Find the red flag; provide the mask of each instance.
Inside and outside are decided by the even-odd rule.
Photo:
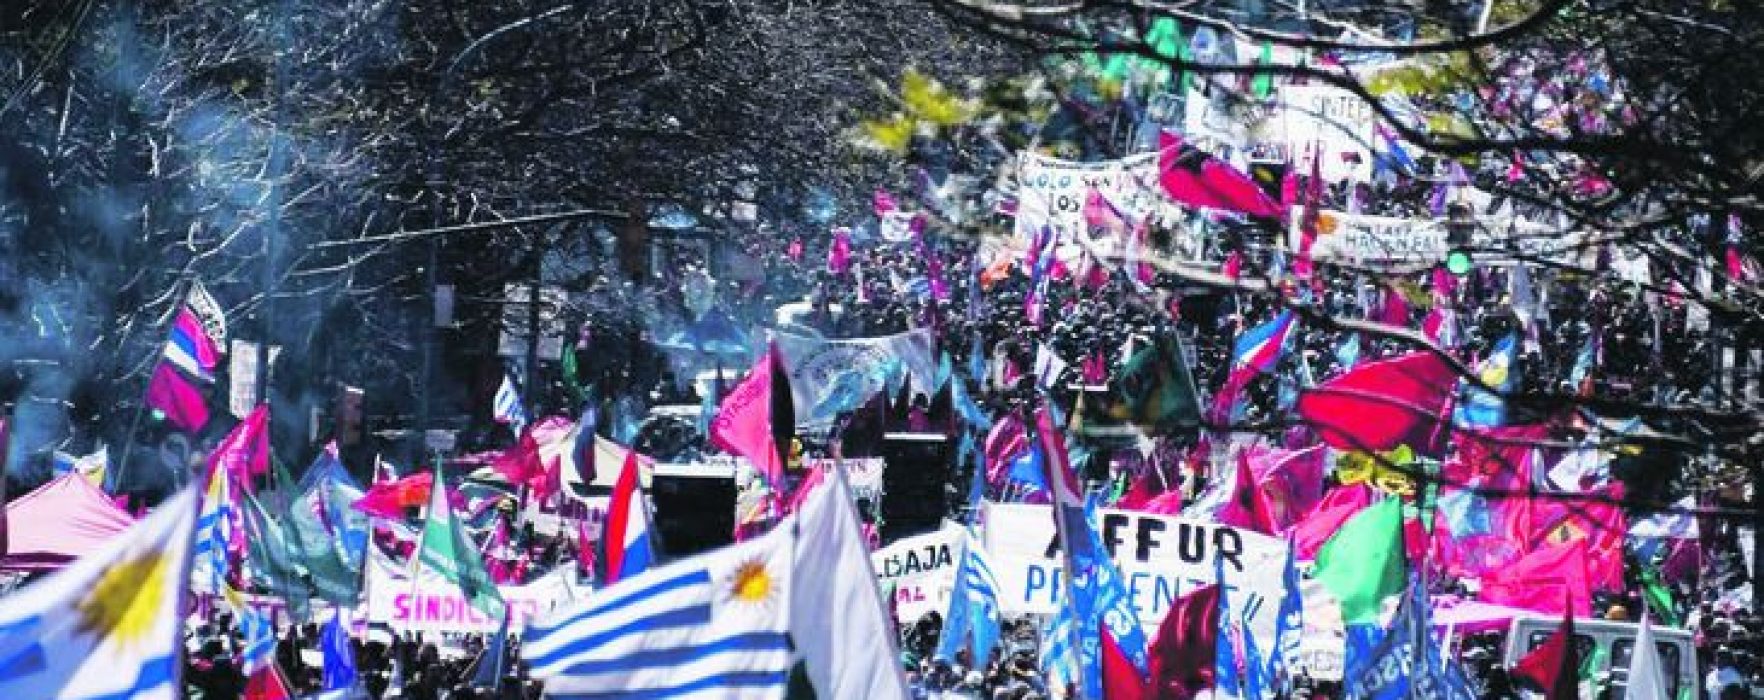
[[[1371,489],[1362,483],[1331,490],[1315,508],[1296,523],[1292,531],[1293,545],[1296,549],[1295,556],[1301,560],[1313,560],[1320,549],[1340,528],[1350,518],[1370,505],[1372,501]]]
[[[1193,206],[1245,213],[1254,216],[1279,219],[1283,209],[1253,179],[1206,153],[1183,143],[1180,136],[1166,131],[1160,135],[1159,180],[1165,192],[1175,201]]]
[[[1575,635],[1572,615],[1565,614],[1561,625],[1550,637],[1520,660],[1513,670],[1513,677],[1530,681],[1545,692],[1546,700],[1578,700],[1578,675],[1579,661],[1576,647],[1573,642]]]
[[[1196,589],[1176,602],[1163,621],[1149,649],[1149,681],[1145,696],[1170,700],[1185,700],[1214,685],[1216,643],[1218,630],[1219,588],[1215,585],[1208,585]]]
[[[1571,544],[1584,544],[1586,553],[1585,566],[1590,587],[1594,590],[1617,593],[1626,590],[1623,574],[1624,546],[1628,527],[1626,515],[1622,506],[1623,490],[1620,483],[1615,483],[1585,499],[1568,497],[1563,493],[1504,499],[1518,507],[1509,509],[1505,523],[1508,536],[1523,552],[1537,547],[1556,548]]]
[[[249,676],[243,696],[244,700],[292,700],[293,696],[275,663],[268,663]]]
[[[1300,224],[1301,236],[1298,254],[1294,263],[1294,273],[1302,278],[1309,278],[1312,274],[1312,265],[1311,250],[1319,232],[1320,210],[1322,195],[1322,180],[1320,175],[1321,149],[1312,155],[1311,171],[1306,188],[1306,199]]]
[[[1248,450],[1238,452],[1237,466],[1232,493],[1229,499],[1218,512],[1217,520],[1223,524],[1249,529],[1266,534],[1275,534],[1277,528],[1271,511],[1249,465]]]
[[[725,397],[709,430],[711,443],[717,448],[746,457],[773,488],[779,488],[783,482],[783,466],[775,440],[771,414],[775,404],[773,370],[778,364],[775,345],[754,366],[743,380]]]
[[[1424,351],[1368,363],[1301,393],[1296,410],[1326,444],[1340,450],[1385,451],[1405,444],[1423,454],[1437,454],[1444,408],[1459,378],[1450,365],[1436,354]]]
[[[1542,548],[1496,571],[1482,582],[1479,598],[1487,602],[1548,613],[1568,611],[1585,616],[1591,613],[1592,588],[1588,579],[1587,550],[1585,543],[1577,542],[1569,545]]]
[[[1105,625],[1101,631],[1101,668],[1104,697],[1110,700],[1141,700],[1147,697],[1146,681],[1131,661],[1127,658],[1112,634]]]
[[[403,518],[405,508],[420,506],[428,500],[433,481],[433,471],[424,471],[401,478],[394,482],[372,485],[363,497],[354,501],[353,508],[380,517],[398,519]]]

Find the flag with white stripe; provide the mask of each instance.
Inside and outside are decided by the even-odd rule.
[[[493,399],[493,419],[501,423],[510,424],[517,436],[521,434],[528,420],[524,405],[518,389],[509,375],[504,373],[501,383]]]
[[[965,534],[965,551],[957,576],[956,588],[951,597],[949,609],[946,614],[936,658],[953,660],[957,651],[971,642],[971,651],[975,667],[985,667],[1001,634],[996,578],[988,562],[979,539],[970,531]]]
[[[548,698],[644,697],[649,698],[782,698],[795,655],[789,638],[794,527],[780,527],[762,537],[651,570],[596,592],[579,606],[556,611],[528,626],[522,653],[531,666],[533,676],[544,680]]]

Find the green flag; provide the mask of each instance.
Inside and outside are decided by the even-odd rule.
[[[1339,599],[1345,624],[1377,622],[1384,599],[1403,590],[1405,575],[1405,553],[1402,537],[1403,507],[1400,498],[1387,498],[1354,515],[1323,546],[1317,554],[1314,576]]]
[[[248,541],[248,560],[255,577],[262,581],[273,595],[284,600],[288,606],[291,616],[298,620],[308,620],[310,613],[310,599],[312,595],[307,572],[280,519],[274,517],[252,493],[245,491],[240,494],[240,505],[244,516]]]
[[[1148,427],[1198,426],[1200,412],[1194,381],[1175,337],[1162,337],[1135,353],[1125,364],[1119,380],[1119,391],[1123,401],[1111,412],[1116,419]]]
[[[494,619],[502,619],[506,608],[499,591],[484,568],[481,558],[447,500],[441,465],[436,465],[429,508],[417,557],[419,574],[422,567],[429,567],[451,582],[457,584],[472,606]]]
[[[560,372],[564,383],[578,403],[587,401],[589,397],[588,389],[581,382],[579,376],[579,361],[577,355],[575,343],[566,343],[562,351]]]
[[[1251,82],[1251,91],[1257,98],[1266,99],[1273,93],[1273,74],[1263,71],[1255,74]],[[1271,42],[1263,42],[1257,63],[1261,66],[1270,66],[1273,62],[1273,48]]]
[[[362,570],[369,530],[366,514],[351,507],[352,502],[362,497],[362,492],[350,483],[340,464],[328,455],[314,465],[309,485],[295,496],[286,519],[288,535],[310,576],[311,583],[317,596],[334,604],[346,607],[356,606],[361,592]]]
[[[1644,596],[1649,607],[1656,617],[1665,624],[1672,627],[1682,627],[1675,602],[1669,589],[1662,580],[1657,568],[1651,563],[1641,562],[1638,567]]]

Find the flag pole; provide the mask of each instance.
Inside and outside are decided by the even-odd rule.
[[[137,433],[147,405],[147,397],[152,385],[153,370],[149,370],[146,385],[141,394],[141,399],[134,411],[124,446],[122,458],[115,470],[107,470],[111,493],[117,491],[124,482],[124,477],[128,468]],[[175,295],[180,305],[187,303],[190,277],[186,276],[175,283],[186,288],[181,294]],[[185,477],[184,470],[178,470],[178,486],[182,486]],[[166,336],[165,325],[163,321],[159,326],[162,336]],[[177,308],[174,307],[173,313],[166,318],[175,318]],[[163,340],[158,352],[163,355]],[[159,360],[155,359],[155,370]]]
[[[1068,472],[1064,467],[1056,479],[1048,479],[1049,489],[1057,489],[1051,495],[1053,518],[1063,560],[1064,572],[1062,580],[1065,595],[1062,605],[1072,606],[1075,600],[1072,580],[1076,570],[1071,552],[1071,540],[1061,510],[1060,495],[1057,490]],[[1083,690],[1086,686],[1086,670],[1083,663],[1072,663],[1079,698],[1083,696]],[[1042,455],[1044,476],[1058,464],[1064,464],[1067,456]],[[1085,622],[1074,617],[1074,623],[1068,631],[1073,637],[1068,640],[1069,648],[1075,651],[1078,647],[1078,626]],[[1034,420],[1031,429],[1039,434],[1041,421]],[[1050,419],[1047,423],[1047,429],[1058,430]],[[1043,436],[1037,434],[1034,440],[1045,440]],[[1076,491],[1078,484],[1070,484],[1069,487]],[[1104,700],[1098,697],[1089,700]],[[1043,402],[1050,400],[1044,397]]]

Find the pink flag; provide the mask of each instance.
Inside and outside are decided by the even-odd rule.
[[[1291,532],[1296,557],[1301,560],[1313,560],[1320,549],[1350,518],[1370,505],[1372,501],[1371,489],[1362,483],[1333,490],[1308,514],[1295,525]]]
[[[880,189],[874,191],[873,200],[873,208],[875,213],[879,216],[885,215],[894,212],[899,208],[893,197],[887,191]]]
[[[199,431],[209,421],[209,412],[201,389],[191,380],[182,375],[177,368],[164,361],[157,363],[151,378],[146,397],[147,404],[163,413],[167,421],[183,432],[192,433]]]
[[[1482,581],[1479,598],[1486,602],[1548,613],[1562,613],[1565,605],[1571,605],[1576,616],[1588,616],[1591,611],[1592,588],[1588,575],[1588,549],[1584,543],[1576,543],[1539,549],[1501,569]]]
[[[782,485],[783,469],[772,435],[771,408],[773,349],[758,360],[745,378],[724,399],[709,429],[709,437],[713,446],[733,454],[745,456],[774,489]]]
[[[1324,446],[1316,445],[1302,450],[1260,450],[1251,452],[1249,458],[1252,470],[1278,532],[1290,527],[1317,504],[1322,496],[1326,451]]]
[[[253,476],[268,473],[270,456],[268,404],[260,404],[239,424],[232,429],[209,456],[208,469],[225,468],[233,480],[250,490]]]
[[[1003,482],[1010,469],[1011,462],[1029,449],[1028,439],[1024,423],[1012,412],[996,422],[984,442],[984,454],[986,459],[988,483],[996,484]]]
[[[844,274],[850,267],[851,248],[850,235],[850,228],[840,227],[834,230],[828,256],[828,270],[835,274]]]
[[[1111,202],[1094,188],[1089,188],[1086,199],[1082,207],[1082,214],[1089,226],[1093,228],[1101,228],[1113,233],[1126,232],[1129,228],[1129,224],[1124,214]]]
[[[1410,308],[1402,294],[1394,288],[1386,288],[1383,293],[1384,297],[1384,302],[1380,313],[1379,322],[1387,325],[1405,328],[1409,326]]]
[[[1263,492],[1258,486],[1254,475],[1249,465],[1249,454],[1247,450],[1239,452],[1231,495],[1218,512],[1217,519],[1220,523],[1268,534],[1277,533],[1277,525]]]
[[[1228,255],[1222,266],[1222,274],[1233,281],[1239,280],[1241,276],[1242,256],[1240,252],[1233,250]]]
[[[1281,218],[1282,208],[1253,179],[1206,153],[1184,143],[1179,135],[1166,131],[1160,135],[1160,183],[1167,194],[1175,201],[1193,206],[1243,213],[1264,218]]]

